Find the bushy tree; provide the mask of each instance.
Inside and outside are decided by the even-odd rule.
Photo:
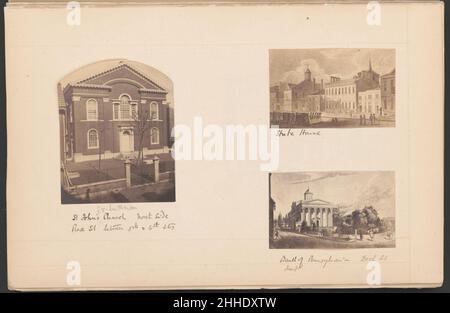
[[[370,227],[378,227],[380,223],[380,219],[378,216],[378,212],[371,206],[367,206],[362,210],[362,214],[364,214],[367,220],[367,226]]]
[[[342,234],[352,234],[354,233],[352,215],[345,215],[343,212],[339,211],[333,214],[333,224],[336,228],[336,232]]]
[[[354,229],[361,230],[367,227],[367,219],[363,211],[359,210],[354,210],[352,213],[352,222]]]
[[[382,219],[378,216],[376,209],[371,206],[367,206],[360,210],[354,210],[351,215],[352,225],[354,230],[362,231],[366,231],[371,228],[378,228],[382,227],[384,223],[383,223]]]

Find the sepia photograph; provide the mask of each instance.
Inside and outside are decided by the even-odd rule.
[[[171,80],[163,73],[147,65],[137,62],[122,59],[100,61],[81,68],[69,74],[58,83],[58,98],[60,133],[61,187],[61,204],[86,203],[147,202],[175,202],[175,163],[169,151],[173,141],[170,136],[173,125],[173,89]]]
[[[395,248],[395,173],[390,171],[343,171],[341,172],[299,172],[273,173],[269,174],[270,197],[269,202],[269,226],[270,230],[269,247],[273,249],[341,249],[364,248]]]
[[[433,291],[448,289],[448,241],[446,212],[445,155],[445,108],[445,6],[437,1],[312,1],[284,0],[218,1],[114,1],[9,0],[4,9],[4,59],[3,132],[3,206],[0,212],[0,285],[6,293],[65,292],[156,293],[146,304],[152,312],[183,311],[244,311],[258,307],[261,312],[287,311],[286,293],[298,310],[305,302],[291,293],[335,292]]]
[[[270,127],[289,128],[347,128],[370,127],[395,127],[395,49],[356,49],[344,48],[342,49],[283,49],[269,50],[270,90]]]

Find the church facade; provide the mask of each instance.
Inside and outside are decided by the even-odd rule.
[[[300,231],[304,230],[305,226],[312,230],[317,230],[329,228],[333,228],[334,226],[333,216],[338,210],[336,206],[330,202],[315,198],[309,188],[305,191],[303,200],[293,202],[289,213],[288,214],[288,218],[290,226],[293,230]]]
[[[61,158],[63,162],[69,161],[78,162],[93,160],[100,158],[105,159],[116,157],[135,155],[142,149],[144,155],[149,154],[168,152],[169,140],[169,105],[167,99],[168,90],[164,89],[151,77],[134,67],[126,61],[121,61],[109,68],[98,72],[92,72],[87,77],[58,86],[60,130]]]

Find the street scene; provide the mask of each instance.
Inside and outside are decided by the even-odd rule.
[[[391,49],[278,49],[269,51],[270,59],[270,119],[271,127],[288,128],[349,128],[372,127],[395,127],[395,50]]]
[[[387,171],[360,172],[352,171],[341,172],[308,172],[274,173],[269,174],[270,191],[269,208],[269,248],[274,249],[339,249],[374,248],[388,248],[395,247],[395,188],[394,173]]]

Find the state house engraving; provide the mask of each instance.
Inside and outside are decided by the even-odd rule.
[[[360,172],[308,172],[274,173],[269,174],[270,193],[269,206],[269,247],[276,249],[313,249],[384,248],[395,247],[395,177],[394,172],[386,171]]]
[[[170,137],[173,121],[172,82],[166,75],[151,67],[141,63],[125,60],[106,60],[83,67],[71,73],[58,83],[58,98],[60,130],[61,190],[61,200],[63,204],[76,203],[147,202],[160,202],[175,201],[175,164],[169,152],[173,141]]]
[[[318,128],[394,127],[395,125],[395,98],[396,92],[395,49],[280,49],[269,51],[270,61],[270,116],[271,126],[277,126],[281,128],[301,128],[305,127]]]

